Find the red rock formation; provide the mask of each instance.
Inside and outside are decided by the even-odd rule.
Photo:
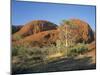
[[[57,39],[59,38],[59,34],[61,31],[60,32],[58,28],[57,30],[57,25],[54,24],[50,22],[42,20],[36,20],[28,23],[19,30],[21,31],[16,32],[13,36],[13,43],[16,44],[21,44],[30,43],[30,45],[32,44],[33,46],[38,45],[36,46],[40,45],[42,46],[44,45],[55,44]],[[76,43],[85,42],[85,43],[89,43],[93,41],[94,41],[94,33],[88,23],[85,22],[81,20],[77,19],[73,19],[69,20],[73,26],[71,28],[70,25],[66,24],[62,26],[66,26],[62,28],[64,28],[67,26],[65,25],[69,25],[67,27],[67,31],[71,33],[71,34],[70,38],[67,38],[68,40],[74,38],[72,37],[76,38],[74,39]],[[16,36],[16,35],[20,36],[17,38],[19,38],[17,41]]]
[[[74,38],[76,35],[75,41],[78,42],[83,42],[84,40],[85,43],[89,43],[93,41],[94,39],[94,33],[88,23],[85,22],[81,20],[77,19],[70,19],[72,20],[67,20],[69,21],[71,25],[66,24],[63,26],[67,26],[67,29],[66,29],[69,33],[70,31],[71,37],[72,38]],[[68,39],[70,39],[69,37]]]
[[[13,35],[18,35],[23,36],[26,37],[24,36],[29,36],[29,35],[37,33],[43,31],[51,30],[56,29],[57,25],[47,21],[43,20],[34,20],[24,25],[20,30],[20,31],[17,32]]]
[[[58,38],[59,31],[57,30],[48,30],[50,31],[45,31],[37,33],[38,34],[33,34],[29,36],[25,37],[25,38],[15,42],[15,44],[27,44],[27,43],[31,45],[32,46],[44,46],[52,44],[55,44],[55,42],[59,37]]]

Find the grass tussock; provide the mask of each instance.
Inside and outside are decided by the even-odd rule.
[[[53,61],[56,60],[60,59],[61,58],[65,58],[65,57],[67,58],[76,56],[83,53],[87,51],[88,49],[86,45],[82,43],[80,43],[76,45],[71,47],[66,47],[62,45],[58,47],[53,45],[46,47],[41,48],[37,47],[30,47],[23,45],[25,46],[18,45],[20,46],[13,46],[12,50],[12,54],[13,58],[12,56],[13,61],[12,62],[13,66],[12,69],[13,67],[13,72],[21,72],[21,69],[23,72],[23,70],[31,68],[31,69],[35,67],[34,66],[42,64],[48,64],[48,63]]]

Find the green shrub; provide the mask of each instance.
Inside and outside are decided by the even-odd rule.
[[[35,66],[39,64],[45,64],[49,62],[51,62],[55,60],[59,59],[59,57],[52,58],[50,59],[45,57],[48,57],[50,55],[54,55],[58,53],[62,53],[63,55],[60,57],[66,57],[64,56],[69,57],[73,57],[79,55],[77,54],[81,54],[85,52],[86,50],[87,52],[87,48],[86,44],[80,43],[75,45],[71,47],[67,47],[61,44],[59,40],[57,43],[59,44],[57,45],[56,46],[51,44],[50,46],[42,47],[44,48],[35,47],[31,47],[23,45],[13,46],[12,48],[12,52],[13,58],[15,55],[18,59],[18,62],[16,63],[12,63],[13,65],[12,67],[15,72],[22,71],[25,69],[31,69]]]
[[[13,46],[12,49],[12,56],[17,56],[18,54],[19,49],[20,51],[20,46],[16,45],[18,46]]]
[[[23,39],[22,38],[22,36],[16,34],[15,36],[14,34],[14,38],[17,40]]]
[[[68,48],[67,55],[70,56],[77,56],[75,55],[86,53],[84,52],[88,51],[88,49],[86,45],[87,44],[80,43],[76,45],[75,45],[72,47]]]
[[[79,27],[72,22],[73,21],[67,20],[62,20],[62,24],[64,25],[65,24],[70,25],[68,26],[72,29],[75,29]]]
[[[45,55],[44,57],[44,52],[42,52],[41,48],[37,47],[32,47],[34,48],[20,45],[18,46],[14,46],[12,50],[14,50],[12,52],[13,58],[15,55],[17,59],[20,59],[15,63],[11,63],[14,65],[12,67],[14,70],[16,72],[26,69],[33,67],[38,64],[40,63],[44,63],[44,59]],[[14,59],[12,60],[17,60],[15,59]]]

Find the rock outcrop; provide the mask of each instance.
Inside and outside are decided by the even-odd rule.
[[[46,31],[56,29],[57,25],[47,21],[43,20],[34,20],[24,25],[20,30],[20,31],[17,32],[13,35],[19,35],[24,37],[27,36],[37,33],[42,31]]]
[[[23,44],[28,43],[33,46],[46,46],[52,44],[56,44],[56,42],[59,38],[59,36],[60,38],[59,33],[61,33],[62,30],[66,29],[67,32],[71,32],[69,33],[71,34],[67,35],[67,40],[74,40],[75,43],[82,43],[80,42],[91,43],[93,40],[94,42],[94,33],[88,23],[85,22],[81,20],[77,19],[70,19],[72,20],[68,20],[67,23],[63,23],[63,25],[60,25],[64,27],[60,30],[59,31],[59,26],[57,26],[57,25],[47,21],[41,20],[35,20],[28,23],[23,26],[19,31],[14,34],[13,35],[13,39],[12,39],[14,44]]]
[[[89,24],[81,20],[77,19],[73,19],[69,20],[64,23],[63,23],[62,27],[63,25],[63,29],[66,28],[66,30],[69,35],[67,35],[67,39],[70,40],[75,41],[77,44],[78,42],[91,43],[94,39],[94,33]]]

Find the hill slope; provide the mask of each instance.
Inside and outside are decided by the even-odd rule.
[[[66,28],[66,31],[71,33],[68,35],[66,35],[68,40],[75,41],[77,43],[85,42],[86,43],[92,43],[90,42],[94,41],[94,33],[88,23],[85,22],[81,20],[77,19],[73,19],[69,20],[62,25],[60,25],[64,27],[60,30],[59,31],[59,27],[56,25],[50,22],[42,20],[35,20],[28,23],[23,26],[19,31],[14,34],[13,35],[13,39],[12,39],[15,44],[21,44],[30,43],[31,46],[31,44],[36,45],[36,44],[33,43],[37,43],[37,46],[40,45],[46,45],[55,44],[57,40],[58,40],[60,36],[59,37],[59,33],[63,34],[64,32],[62,33],[60,32]],[[14,42],[15,41],[17,42]]]
[[[56,29],[57,25],[47,21],[43,20],[34,20],[24,25],[19,31],[14,34],[14,36],[18,35],[22,37],[25,37],[39,32],[44,31]]]

